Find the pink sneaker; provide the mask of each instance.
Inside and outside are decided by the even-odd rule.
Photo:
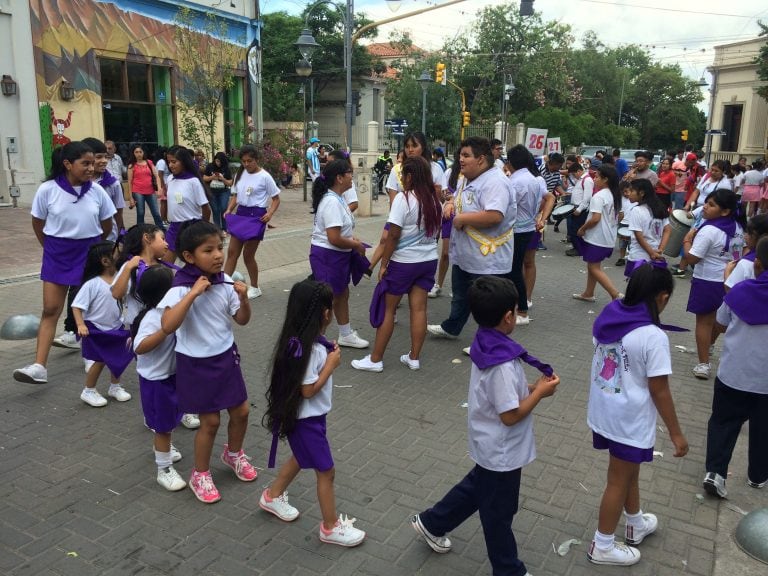
[[[217,502],[222,498],[213,481],[210,471],[200,472],[193,470],[188,485],[196,497],[203,503],[210,504]]]
[[[243,450],[240,450],[234,458],[229,455],[228,445],[225,444],[221,457],[222,462],[231,468],[232,468],[236,475],[241,481],[250,482],[256,479],[258,475],[257,471],[249,462],[250,458],[246,456]]]

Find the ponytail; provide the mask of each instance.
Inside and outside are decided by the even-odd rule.
[[[312,213],[316,213],[323,196],[329,191],[335,181],[337,176],[342,175],[350,170],[351,166],[348,160],[335,160],[328,163],[322,172],[315,180],[312,187]]]

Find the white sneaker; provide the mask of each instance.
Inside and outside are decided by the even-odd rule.
[[[197,414],[186,413],[182,416],[181,423],[184,427],[190,429],[196,429],[200,427],[200,421]]]
[[[526,325],[530,324],[531,320],[530,316],[526,316],[516,315],[516,325]]]
[[[254,299],[259,297],[262,296],[262,291],[259,287],[255,287],[251,286],[247,289],[247,298],[250,299]]]
[[[595,564],[628,566],[635,564],[640,561],[641,554],[638,549],[619,543],[615,543],[613,548],[608,550],[601,550],[597,548],[594,539],[587,554],[589,561]]]
[[[180,461],[183,457],[180,451],[172,444],[170,446],[170,452],[173,464],[179,461]]]
[[[529,309],[532,308],[533,304],[533,302],[529,300],[527,300],[527,305]]]
[[[450,539],[445,536],[437,537],[430,533],[423,525],[418,514],[411,516],[411,524],[415,531],[422,536],[426,543],[437,553],[446,553],[450,551],[452,545]]]
[[[434,336],[444,338],[451,339],[455,339],[458,337],[448,333],[444,330],[440,324],[435,325],[427,325],[427,331]]]
[[[33,384],[40,384],[47,383],[47,369],[42,364],[34,363],[23,368],[14,370],[13,377],[16,381]]]
[[[96,407],[103,407],[108,403],[107,399],[102,396],[95,388],[84,388],[80,396],[80,399],[91,406]]]
[[[700,363],[693,367],[692,372],[696,378],[706,380],[710,378],[711,370],[711,365],[708,363]]]
[[[404,355],[400,356],[400,362],[405,365],[412,370],[420,370],[420,360],[414,360],[410,358],[410,352]]]
[[[703,487],[708,494],[722,498],[726,498],[727,496],[726,483],[725,478],[718,474],[713,472],[707,472],[703,481]]]
[[[369,342],[359,337],[357,331],[352,331],[351,333],[345,336],[340,335],[337,341],[338,346],[342,346],[356,348],[360,349],[365,348],[369,346]]]
[[[462,352],[466,355],[468,356],[470,355],[470,351],[471,347],[467,346],[469,347],[462,348]]]
[[[282,520],[288,522],[295,520],[299,515],[299,511],[294,507],[288,503],[287,491],[279,496],[268,500],[269,487],[262,492],[259,502],[260,508],[276,516]]]
[[[52,342],[52,346],[65,348],[72,349],[80,349],[81,346],[79,341],[78,341],[74,332],[70,331],[64,331],[58,336],[54,338]]]
[[[435,283],[433,287],[428,293],[428,297],[431,298],[436,298],[440,296],[441,292],[441,288],[439,284]]]
[[[90,371],[90,369],[95,363],[95,361],[83,358],[84,366],[84,370],[86,374]]]
[[[326,533],[321,522],[319,529],[319,537],[322,542],[349,547],[358,546],[364,539],[367,533],[354,527],[353,524],[356,520],[355,518],[350,519],[340,514],[338,519],[335,524],[333,529],[330,533]]]
[[[633,526],[627,522],[625,529],[625,544],[633,546],[637,546],[642,543],[645,537],[655,532],[658,526],[658,519],[654,514],[644,513],[642,516],[644,522],[644,526],[640,528]]]
[[[131,394],[126,391],[120,384],[111,384],[108,390],[108,396],[113,398],[119,402],[124,402],[128,401],[132,398]]]
[[[368,355],[363,358],[359,360],[351,360],[351,366],[355,369],[364,371],[375,372],[383,372],[383,361],[375,362],[371,361],[370,355]]]
[[[167,490],[172,491],[178,491],[183,489],[186,487],[186,483],[174,468],[173,466],[161,469],[158,469],[157,478],[158,483]]]

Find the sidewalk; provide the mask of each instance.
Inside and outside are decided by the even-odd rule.
[[[367,352],[344,349],[342,365],[334,374],[334,406],[327,423],[335,462],[337,507],[369,533],[366,543],[348,551],[320,543],[315,534],[320,517],[313,474],[301,473],[290,489],[291,502],[302,512],[298,520],[287,525],[258,509],[258,496],[276,473],[265,468],[271,437],[261,426],[268,365],[291,285],[309,274],[307,259],[311,218],[298,190],[285,192],[272,229],[258,252],[264,296],[254,301],[251,324],[234,329],[253,408],[245,448],[262,472],[252,486],[238,481],[218,460],[226,426],[221,427],[211,465],[223,501],[208,507],[196,501],[189,490],[169,494],[155,483],[150,433],[143,427],[135,371],[130,367],[122,380],[135,399],[96,410],[78,400],[84,376],[78,353],[53,349],[47,386],[28,386],[12,381],[11,370],[31,361],[35,341],[0,341],[0,402],[5,412],[0,425],[0,573],[8,575],[214,575],[237,574],[292,575],[489,575],[480,521],[474,516],[452,534],[453,552],[441,556],[430,551],[408,525],[408,517],[435,502],[471,467],[466,448],[466,392],[470,362],[460,349],[470,344],[474,329],[472,321],[457,341],[427,339],[419,372],[411,372],[397,360],[409,347],[407,303],[403,305],[382,374],[359,373],[348,364]],[[584,555],[595,528],[607,463],[605,455],[592,449],[585,418],[591,353],[590,324],[608,298],[600,291],[597,305],[573,301],[569,294],[583,289],[585,269],[580,260],[566,257],[556,234],[548,234],[548,251],[538,253],[538,276],[530,325],[517,328],[513,336],[534,354],[553,364],[563,380],[556,395],[540,403],[535,418],[538,459],[524,470],[519,513],[513,522],[520,555],[534,576],[637,575],[765,575],[766,566],[747,557],[732,544],[731,533],[742,512],[768,505],[768,492],[746,487],[746,445],[738,445],[728,481],[729,501],[717,501],[704,494],[701,485],[712,382],[696,380],[689,372],[695,357],[674,347],[695,348],[693,333],[670,333],[673,357],[672,389],[681,423],[692,449],[685,459],[677,459],[660,421],[655,450],[664,454],[640,469],[643,510],[659,515],[659,532],[642,543],[643,560],[632,569],[591,565]],[[40,312],[39,254],[26,210],[0,209],[0,323],[12,314]],[[351,291],[351,320],[364,338],[374,340],[367,318],[373,282],[365,280]],[[676,291],[664,316],[665,322],[692,327],[694,318],[685,311],[689,280],[676,280]],[[193,432],[180,428],[173,439],[185,457],[175,466],[186,479],[191,468]],[[384,218],[358,221],[358,236],[375,245]],[[448,314],[448,296],[429,301],[429,322],[438,322]],[[552,550],[571,537],[582,541],[562,558]],[[606,271],[618,284],[622,269],[609,265]],[[286,444],[280,444],[279,463],[290,453]]]

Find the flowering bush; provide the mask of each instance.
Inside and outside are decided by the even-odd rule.
[[[303,145],[301,139],[289,130],[276,129],[265,131],[264,139],[256,145],[261,155],[260,165],[269,172],[278,183],[285,182],[291,176],[293,165],[300,164],[303,154]]]

